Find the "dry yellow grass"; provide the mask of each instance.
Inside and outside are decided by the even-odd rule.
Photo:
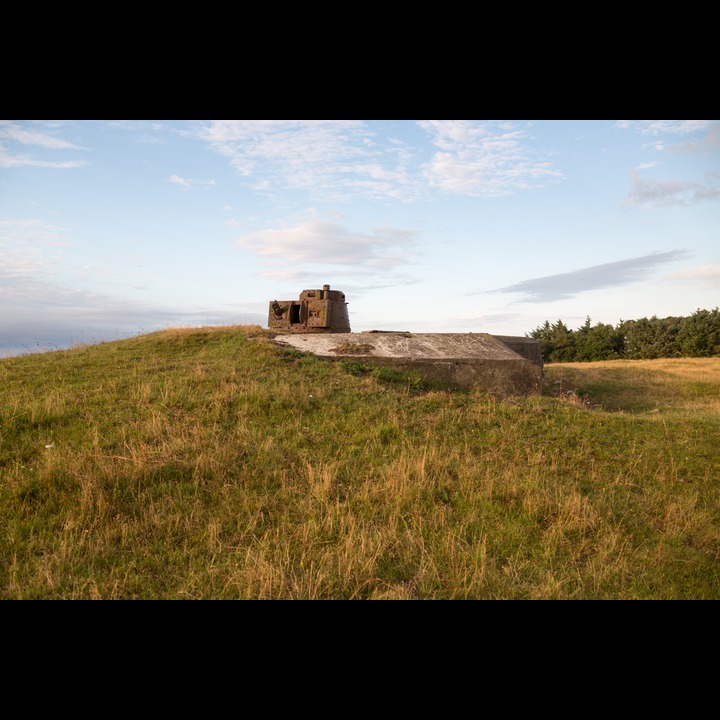
[[[279,350],[259,328],[170,330],[126,341],[0,361],[0,597],[6,599],[619,599],[720,599],[720,460],[718,456],[720,359],[621,361],[546,366],[547,394],[500,401],[482,393],[433,390],[351,374],[342,365]]]

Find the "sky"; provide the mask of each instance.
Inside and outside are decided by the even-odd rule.
[[[329,286],[346,294],[351,331],[469,332],[525,336],[546,322],[561,320],[570,328],[642,318],[684,316],[720,305],[720,120],[470,120],[0,120],[0,357],[47,351],[120,339],[168,328],[258,324],[266,328],[271,300],[297,300],[302,290]]]

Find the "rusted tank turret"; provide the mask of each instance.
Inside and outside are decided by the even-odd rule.
[[[326,284],[322,289],[303,290],[297,301],[280,301],[274,300],[270,302],[268,324],[269,329],[281,332],[298,333],[351,333],[345,293],[335,290],[330,290],[330,286]]]

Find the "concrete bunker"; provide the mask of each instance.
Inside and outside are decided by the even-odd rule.
[[[274,300],[270,302],[268,321],[268,327],[272,330],[293,333],[350,333],[350,327],[347,306],[344,293],[336,290],[331,290],[329,285],[325,284],[322,289],[303,290],[297,301],[288,300],[282,301]]]
[[[324,285],[323,290],[304,290],[298,301],[271,301],[269,312],[269,329],[277,333],[273,340],[280,345],[311,353],[325,360],[343,360],[354,359],[367,364],[419,372],[426,378],[439,380],[458,389],[478,388],[497,396],[505,396],[540,393],[542,387],[543,365],[539,341],[530,338],[482,333],[414,333],[402,331],[375,331],[351,332],[344,293],[330,290],[329,285]]]

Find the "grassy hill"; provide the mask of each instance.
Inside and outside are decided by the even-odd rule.
[[[544,394],[500,400],[486,394],[429,387],[418,375],[379,373],[356,363],[329,362],[274,346],[270,334],[255,325],[164,331],[115,342],[0,360],[0,599],[720,599],[720,358],[547,365]]]

